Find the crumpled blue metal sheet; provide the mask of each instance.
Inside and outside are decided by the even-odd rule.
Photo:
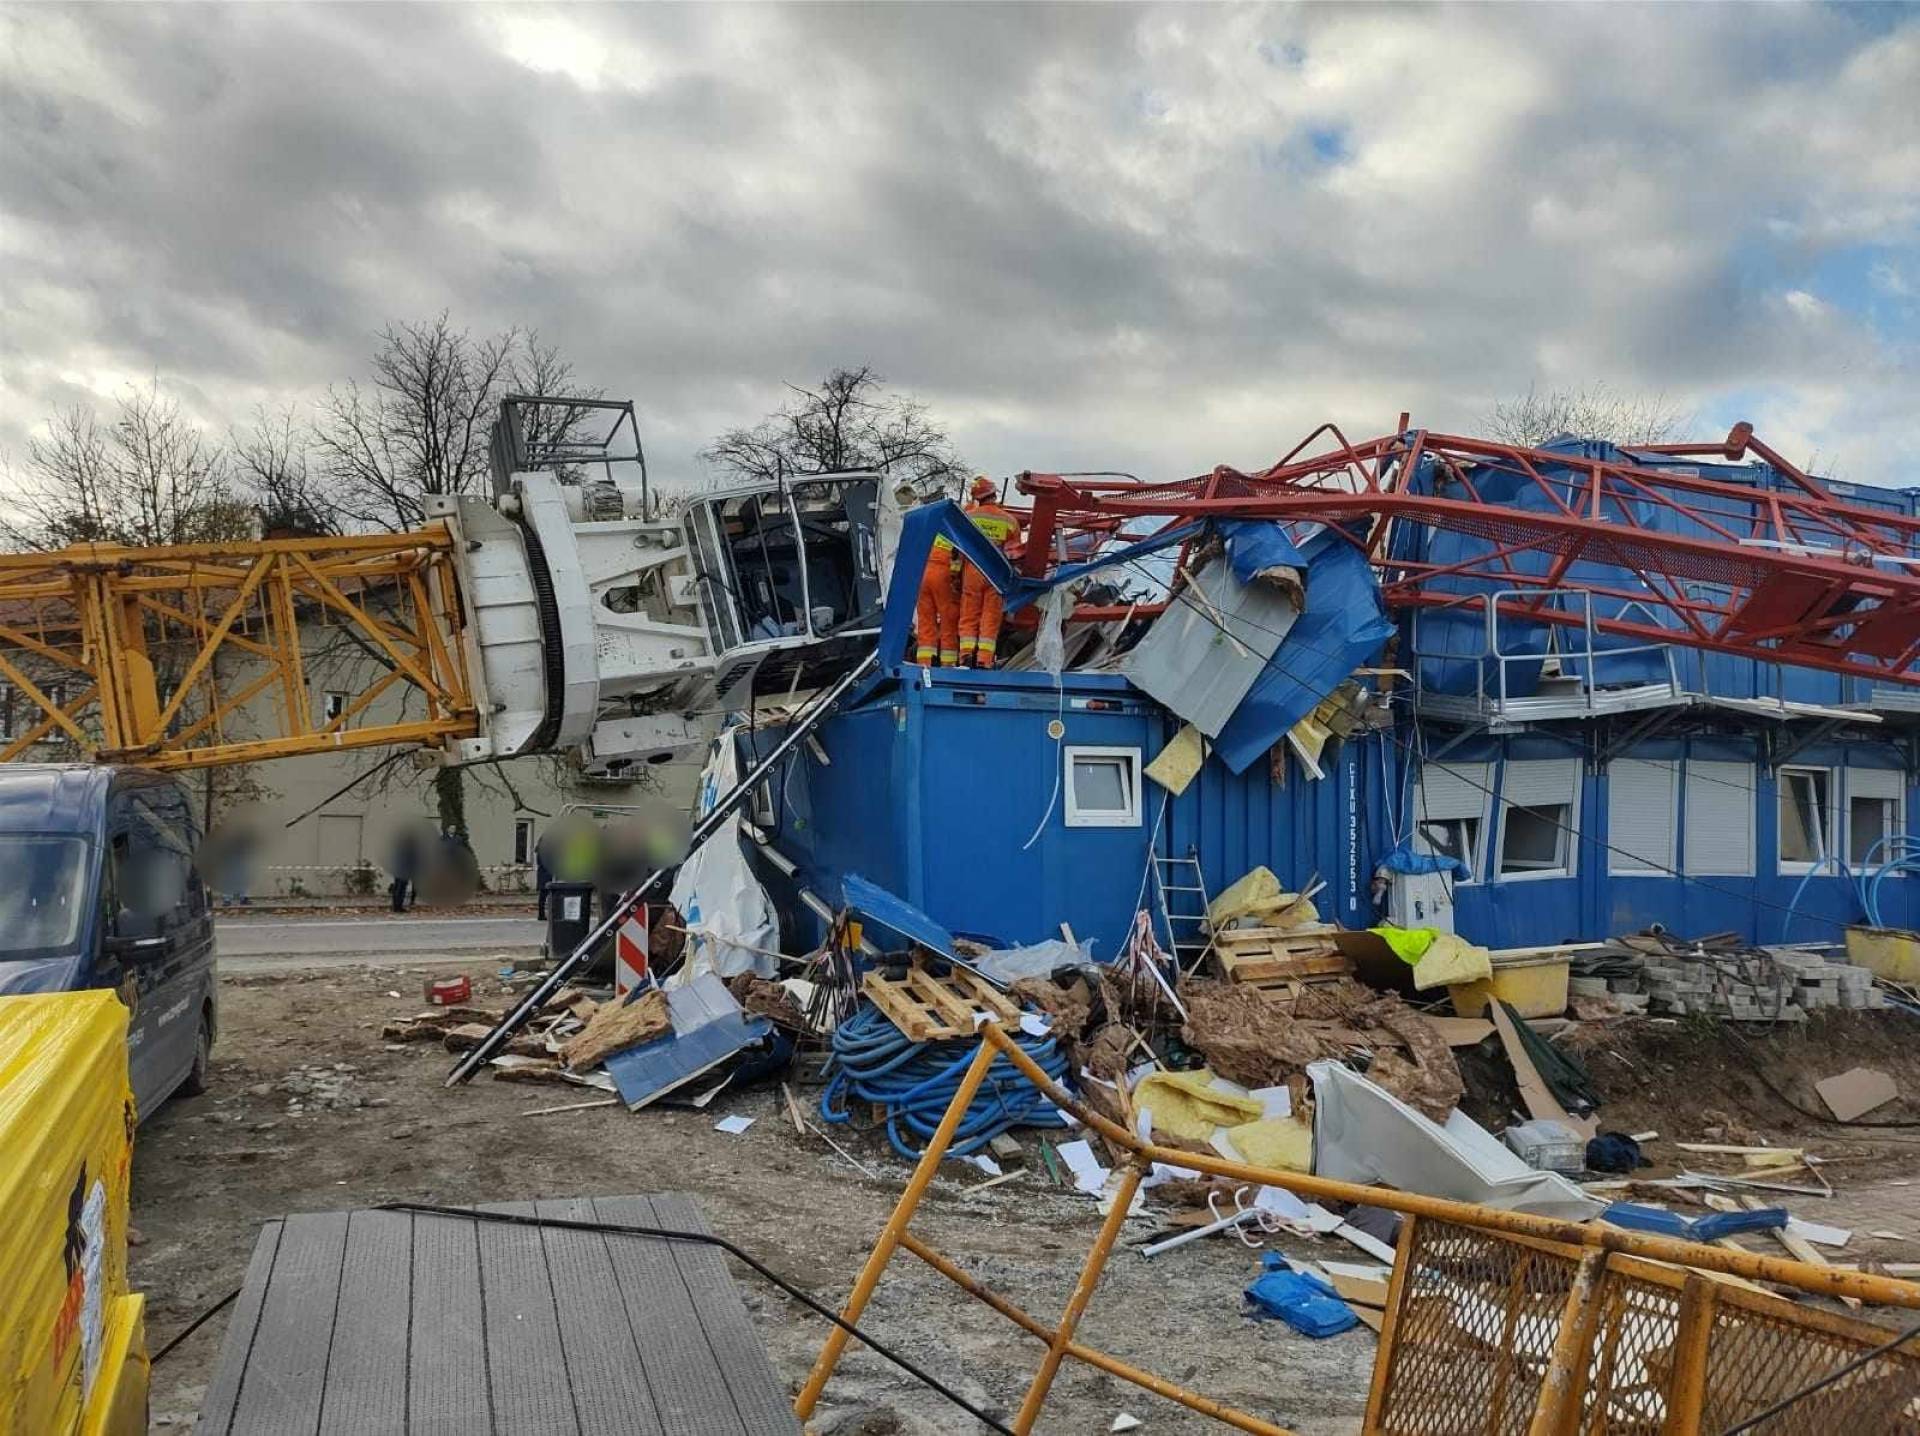
[[[862,914],[868,921],[943,955],[951,956],[955,947],[952,934],[915,906],[858,874],[848,873],[841,878],[842,894],[847,907]]]
[[[1387,614],[1367,556],[1337,532],[1326,530],[1304,541],[1299,550],[1306,559],[1306,607],[1215,741],[1214,753],[1237,775],[1260,758],[1356,668],[1373,661],[1395,630]]]
[[[674,1032],[607,1057],[603,1064],[628,1108],[637,1108],[661,1096],[743,1048],[766,1037],[773,1029],[768,1019],[747,1016],[731,996],[719,976],[707,972],[692,982],[668,991],[668,1006]]]

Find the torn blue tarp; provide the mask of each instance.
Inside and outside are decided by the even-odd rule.
[[[668,1008],[673,1027],[672,1033],[607,1057],[603,1065],[615,1083],[622,1101],[632,1110],[645,1106],[771,1033],[772,1024],[763,1018],[746,1016],[718,976],[710,972],[667,993]]]
[[[1461,880],[1471,881],[1473,871],[1466,863],[1456,858],[1414,851],[1411,839],[1405,839],[1381,858],[1377,867],[1388,872],[1406,875],[1449,873]]]
[[[1178,544],[1201,531],[1198,522],[1168,529],[1132,544],[1079,562],[1060,565],[1042,579],[1018,575],[1004,554],[950,500],[918,507],[905,516],[894,560],[881,629],[880,648],[882,662],[890,667],[901,662],[909,649],[922,573],[936,537],[946,537],[967,561],[973,564],[1002,596],[1006,611],[1015,612],[1054,588],[1110,566],[1125,563]]]
[[[1308,561],[1280,523],[1266,520],[1228,520],[1220,522],[1219,529],[1225,541],[1227,557],[1235,577],[1244,584],[1253,582],[1259,575],[1275,568],[1303,569]]]
[[[1317,1338],[1330,1337],[1358,1325],[1358,1318],[1332,1285],[1306,1272],[1295,1270],[1281,1253],[1268,1251],[1262,1257],[1262,1273],[1243,1290],[1248,1313],[1257,1318],[1279,1318],[1304,1335]]]
[[[954,942],[952,934],[919,909],[885,889],[857,874],[845,874],[841,881],[842,893],[846,905],[863,916],[869,923],[891,931],[910,942],[916,943],[944,956],[953,956]]]
[[[1237,775],[1260,759],[1355,669],[1372,661],[1395,631],[1386,614],[1379,587],[1366,556],[1338,532],[1327,528],[1305,540],[1297,550],[1305,559],[1306,606],[1214,743],[1214,753]]]

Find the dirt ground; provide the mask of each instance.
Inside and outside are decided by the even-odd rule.
[[[719,1097],[706,1113],[595,1109],[528,1118],[524,1111],[602,1096],[590,1090],[477,1081],[450,1091],[440,1085],[451,1059],[435,1046],[390,1050],[378,1035],[383,1022],[419,1011],[424,969],[335,969],[225,978],[212,1091],[170,1103],[141,1128],[135,1157],[133,1282],[148,1295],[149,1344],[155,1349],[240,1282],[260,1222],[278,1215],[410,1199],[451,1203],[672,1190],[693,1193],[710,1225],[830,1306],[839,1306],[911,1170],[877,1134],[834,1133],[876,1176],[864,1177],[814,1135],[797,1135],[773,1089]],[[1257,1271],[1258,1252],[1213,1237],[1153,1260],[1117,1251],[1081,1330],[1082,1338],[1133,1363],[1312,1436],[1358,1430],[1376,1342],[1364,1326],[1322,1342],[1241,1315],[1241,1290]],[[1027,1175],[974,1195],[980,1172],[951,1162],[916,1218],[915,1231],[1022,1306],[1049,1320],[1060,1312],[1099,1221],[1094,1202]],[[1039,1359],[1040,1344],[904,1255],[882,1283],[865,1324],[979,1405],[1011,1415]],[[975,1422],[867,1351],[844,1359],[813,1429],[865,1436],[974,1432]],[[1068,1362],[1040,1425],[1048,1433],[1104,1432],[1123,1410],[1143,1419],[1154,1435],[1223,1429],[1105,1374]],[[782,1379],[798,1388],[827,1327],[781,1293],[738,1270],[742,1291]],[[190,1430],[226,1326],[223,1313],[192,1336],[154,1370],[154,1429]],[[496,962],[473,964],[477,1000],[504,1006]],[[1363,1261],[1350,1247],[1286,1239],[1281,1250]],[[714,1131],[713,1121],[734,1112],[759,1119],[738,1137]],[[1127,1237],[1144,1236],[1159,1224],[1135,1218]]]
[[[833,1130],[873,1177],[789,1123],[774,1088],[721,1097],[705,1113],[595,1109],[532,1117],[526,1111],[600,1096],[592,1090],[479,1081],[451,1092],[440,1085],[450,1059],[435,1046],[394,1049],[378,1036],[384,1021],[418,1011],[425,970],[384,966],[226,978],[212,1092],[169,1104],[141,1129],[135,1164],[133,1279],[148,1294],[150,1344],[156,1349],[239,1282],[260,1221],[277,1215],[405,1199],[456,1202],[675,1190],[693,1193],[711,1225],[829,1305],[839,1305],[910,1171],[878,1134]],[[1787,1094],[1818,1110],[1810,1082],[1860,1062],[1885,1068],[1908,1094],[1920,1093],[1920,1030],[1898,1013],[1850,1014],[1745,1047],[1711,1027],[1623,1025],[1580,1034],[1612,1130],[1660,1130],[1651,1176],[1715,1161],[1676,1152],[1674,1139],[1805,1145],[1829,1158],[1834,1200],[1783,1198],[1803,1218],[1854,1228],[1856,1238],[1834,1260],[1920,1261],[1920,1126],[1869,1133],[1803,1117],[1755,1077],[1755,1060]],[[1242,1316],[1240,1290],[1257,1270],[1258,1253],[1215,1237],[1151,1261],[1118,1251],[1082,1328],[1083,1338],[1132,1362],[1311,1436],[1357,1431],[1376,1348],[1365,1327],[1322,1342]],[[974,1194],[980,1173],[953,1162],[916,1219],[915,1230],[1021,1305],[1049,1319],[1060,1311],[1099,1219],[1093,1203],[1030,1174]],[[1038,1344],[904,1255],[883,1282],[866,1322],[982,1407],[1011,1413],[1038,1358]],[[973,1431],[972,1420],[865,1351],[844,1360],[813,1429],[857,1436]],[[1105,1375],[1068,1363],[1040,1428],[1059,1433],[1102,1432],[1125,1410],[1155,1434],[1222,1429]],[[825,1333],[819,1320],[742,1269],[736,1275],[780,1376],[797,1389]],[[185,1342],[154,1373],[155,1430],[190,1430],[225,1327],[222,1315]],[[476,1002],[505,1005],[498,962],[475,962]],[[1502,1124],[1499,1080],[1470,1081],[1478,1116]],[[1362,1259],[1342,1243],[1282,1240],[1280,1247],[1303,1255]],[[734,1112],[759,1119],[738,1137],[714,1131],[713,1121]],[[1874,1120],[1920,1117],[1903,1101],[1872,1115]],[[1144,1217],[1129,1223],[1129,1241],[1158,1227]]]

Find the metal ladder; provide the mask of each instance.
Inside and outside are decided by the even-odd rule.
[[[1206,916],[1210,902],[1201,866],[1193,848],[1183,857],[1154,856],[1154,873],[1170,946],[1181,974],[1195,972],[1212,948],[1212,938],[1206,927]],[[1198,897],[1198,911],[1175,911],[1174,894],[1190,894]],[[1185,876],[1191,881],[1175,881]]]

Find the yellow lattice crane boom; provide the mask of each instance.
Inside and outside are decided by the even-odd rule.
[[[610,772],[697,748],[707,740],[706,715],[831,681],[872,651],[881,604],[880,475],[818,474],[711,492],[662,517],[650,494],[632,405],[623,401],[509,397],[492,432],[490,493],[426,496],[426,523],[412,532],[156,547],[83,544],[51,552],[0,554],[0,676],[8,721],[0,724],[0,761],[74,756],[178,770],[386,745],[423,745],[450,763],[482,762],[539,752],[574,751],[590,771]],[[527,416],[557,409],[571,416],[563,436],[537,439]]]
[[[457,540],[446,522],[408,533],[139,548],[91,543],[48,552],[0,555],[0,673],[25,705],[0,760],[18,758],[49,738],[62,737],[85,758],[180,769],[396,743],[441,744],[478,733],[455,556]],[[358,660],[333,666],[351,686],[316,704],[307,669],[315,632]],[[396,689],[408,698],[375,721],[370,710]]]

